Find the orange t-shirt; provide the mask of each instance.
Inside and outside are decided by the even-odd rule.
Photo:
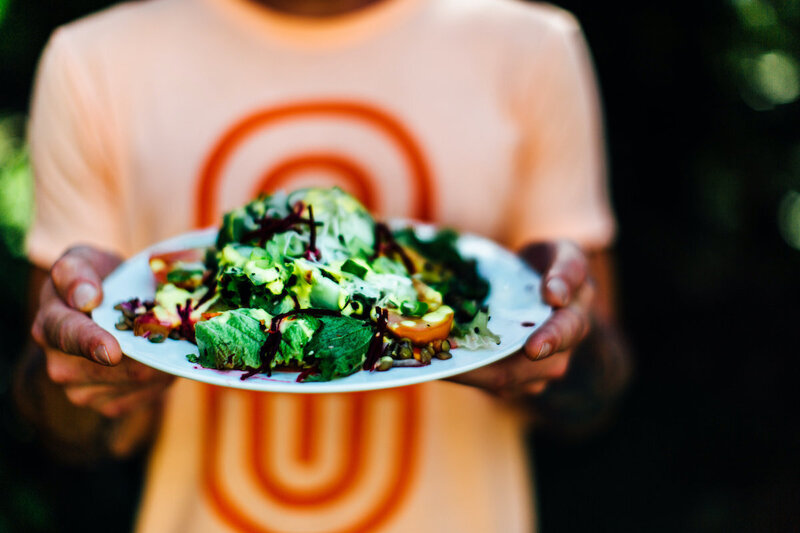
[[[265,190],[335,183],[352,192],[380,216],[421,218],[482,234],[515,247],[529,240],[565,237],[593,247],[608,245],[615,229],[607,199],[597,96],[588,54],[578,24],[562,10],[510,0],[385,0],[351,15],[319,20],[281,16],[246,0],[154,0],[117,6],[57,30],[39,65],[29,133],[37,190],[37,215],[28,242],[30,259],[46,268],[72,243],[88,243],[128,255],[154,242],[195,227],[218,224],[221,213]],[[380,392],[317,396],[238,392],[179,379],[170,390],[163,424],[151,457],[137,528],[144,532],[295,532],[416,531],[507,532],[532,530],[532,501],[520,418],[508,407],[479,390],[442,382]]]

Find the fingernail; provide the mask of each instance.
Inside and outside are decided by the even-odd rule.
[[[111,366],[111,362],[106,348],[105,346],[101,344],[96,347],[93,353],[96,360],[103,364],[107,366]]]
[[[549,292],[554,295],[561,305],[566,305],[568,296],[568,289],[566,283],[560,278],[551,278],[547,283],[546,287]]]
[[[83,311],[88,311],[87,307],[88,307],[93,303],[97,296],[98,292],[94,285],[87,282],[82,282],[72,291],[72,302],[73,306]]]
[[[537,360],[538,359],[548,356],[551,352],[552,348],[550,344],[548,343],[544,343],[541,347],[537,356]]]

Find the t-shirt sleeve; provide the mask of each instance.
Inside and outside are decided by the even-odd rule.
[[[578,23],[567,13],[558,13],[550,31],[539,46],[536,66],[525,84],[522,109],[524,137],[520,157],[519,185],[512,203],[511,233],[508,240],[512,246],[519,247],[529,242],[559,238],[572,239],[586,248],[596,249],[608,246],[614,238],[615,224],[608,198],[603,132],[598,92],[589,52]]]
[[[79,56],[71,50],[67,34],[60,29],[51,38],[42,55],[36,77],[28,133],[35,184],[35,216],[27,241],[27,252],[31,262],[46,269],[68,248],[77,244],[87,244],[119,253],[122,239],[117,190],[111,146],[111,135],[103,113],[97,88]]]

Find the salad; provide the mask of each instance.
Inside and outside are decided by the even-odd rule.
[[[364,370],[386,371],[393,367],[430,365],[433,359],[450,359],[452,347],[478,349],[501,341],[488,327],[489,311],[484,305],[490,286],[478,273],[475,261],[461,256],[456,246],[458,234],[451,230],[441,230],[428,239],[421,239],[411,227],[394,230],[377,220],[354,198],[336,187],[328,189],[312,188],[264,196],[225,214],[214,247],[151,255],[149,263],[158,287],[153,301],[131,299],[114,307],[122,313],[116,327],[155,342],[181,338],[197,344],[199,354],[186,357],[205,368],[245,370],[242,378],[278,370],[300,371],[298,381],[326,381]]]

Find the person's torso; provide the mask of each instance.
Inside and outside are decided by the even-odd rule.
[[[396,12],[383,18],[379,32],[364,24],[330,42],[304,43],[301,31],[282,36],[249,19],[251,7],[231,10],[224,3],[245,0],[163,0],[143,6],[124,6],[98,18],[81,39],[105,32],[120,42],[114,49],[96,51],[88,65],[111,104],[107,110],[114,136],[112,166],[118,174],[119,210],[125,221],[128,253],[194,227],[217,225],[223,212],[261,193],[313,184],[336,184],[356,195],[379,216],[423,219],[501,239],[512,221],[504,214],[514,192],[521,132],[514,111],[517,78],[500,22],[485,24],[483,0],[455,9],[453,1],[386,0]],[[180,380],[172,389],[162,430],[151,461],[138,529],[142,531],[296,531],[325,533],[361,531],[528,531],[531,526],[531,499],[520,422],[511,411],[482,391],[441,383],[371,393],[317,396],[236,392]]]

